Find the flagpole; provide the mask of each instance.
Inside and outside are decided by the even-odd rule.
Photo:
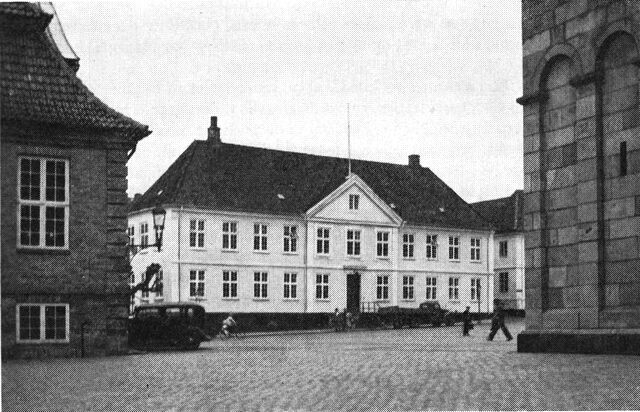
[[[347,124],[348,144],[348,179],[351,175],[351,158],[350,137],[350,105],[348,102],[347,107]]]

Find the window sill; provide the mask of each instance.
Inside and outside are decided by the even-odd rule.
[[[476,264],[480,264],[482,263],[481,259],[480,261],[476,260],[471,260],[470,263]]]
[[[439,260],[436,258],[426,258],[427,261],[431,261],[434,262]]]
[[[461,260],[460,259],[454,260],[456,259],[449,259],[449,262],[454,263],[461,263]]]
[[[298,302],[301,300],[298,298],[283,298],[283,301],[286,302]]]
[[[297,252],[283,252],[283,255],[294,256],[296,256],[300,254]]]
[[[16,344],[25,345],[37,345],[50,344],[59,345],[68,344],[71,342],[68,340],[37,340],[32,341],[28,340],[16,340]]]
[[[46,255],[70,255],[70,251],[68,248],[64,249],[59,249],[37,248],[30,248],[18,247],[16,249],[17,253],[22,254]]]
[[[329,303],[331,300],[328,298],[324,298],[320,299],[316,298],[315,300],[316,302],[325,303]]]
[[[271,253],[269,251],[257,250],[253,250],[253,253],[262,254],[267,254]]]
[[[362,260],[362,257],[359,255],[355,256],[351,255],[347,255],[347,259],[356,260]]]
[[[403,257],[402,259],[405,261],[414,261],[417,259],[413,257]]]
[[[224,301],[240,301],[240,299],[236,297],[222,297],[221,299]]]
[[[189,247],[190,252],[191,251],[198,252],[206,252],[207,250],[207,248],[201,248],[193,247]]]
[[[224,253],[239,253],[238,249],[221,249],[221,252]]]
[[[254,296],[253,301],[266,302],[270,300],[269,298],[255,298]]]
[[[402,302],[415,302],[415,299],[401,299]]]
[[[376,260],[386,261],[390,261],[390,258],[388,257],[378,257],[380,256],[376,257],[378,259]]]
[[[326,259],[330,258],[331,255],[329,254],[316,254],[315,257],[321,259]]]
[[[382,303],[388,303],[391,301],[388,299],[376,299],[375,302]]]

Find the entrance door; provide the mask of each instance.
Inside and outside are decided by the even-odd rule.
[[[346,287],[347,295],[347,309],[352,312],[359,312],[360,308],[360,289],[361,275],[356,272],[347,274],[347,289]]]

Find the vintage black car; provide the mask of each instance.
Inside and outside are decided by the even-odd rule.
[[[418,308],[405,308],[397,306],[392,306],[382,307],[378,310],[378,314],[384,324],[390,324],[395,328],[401,328],[406,325],[413,327],[417,327],[424,324],[431,324],[436,327],[444,324],[451,327],[457,320],[455,314],[441,307],[438,302],[432,301],[427,301],[420,304]]]
[[[204,331],[205,310],[201,305],[189,303],[160,303],[137,306],[129,320],[129,343],[131,347],[145,350],[170,348],[191,349],[197,349],[201,342],[212,340]]]

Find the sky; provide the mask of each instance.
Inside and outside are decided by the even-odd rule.
[[[261,1],[237,0],[200,3],[177,1],[121,2],[62,2],[54,3],[68,39],[81,60],[78,75],[98,97],[113,108],[149,126],[153,133],[141,142],[129,163],[129,195],[145,192],[193,141],[206,139],[211,116],[217,116],[223,142],[347,158],[347,107],[349,103],[352,158],[406,164],[408,155],[420,154],[422,166],[428,167],[468,202],[507,196],[523,186],[522,109],[515,101],[522,93],[521,1],[498,0],[383,0]]]

